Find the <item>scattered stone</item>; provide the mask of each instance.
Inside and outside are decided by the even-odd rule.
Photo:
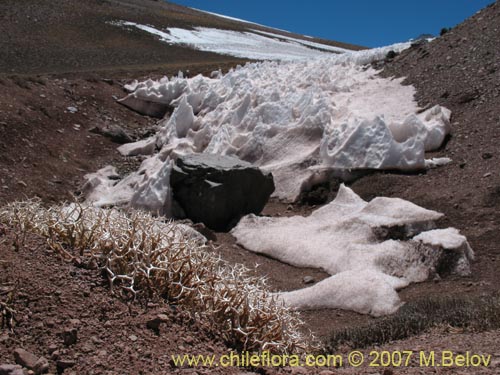
[[[315,279],[313,277],[309,276],[305,276],[303,279],[303,283],[306,284],[311,284],[315,283]]]
[[[161,324],[161,323],[165,323],[169,321],[169,317],[167,315],[163,314],[158,314],[155,318],[148,321],[146,325],[147,325],[148,328],[154,330],[154,331],[158,331]]]
[[[134,342],[138,340],[138,337],[135,335],[131,335],[130,334],[129,339]]]
[[[0,375],[23,375],[22,367],[18,365],[8,364],[2,364],[4,365],[0,365]]]
[[[101,344],[104,342],[96,336],[92,336],[91,339],[91,341],[95,344]]]
[[[76,344],[77,340],[77,329],[73,327],[70,327],[65,329],[62,335],[63,337],[64,345],[69,346]]]
[[[75,113],[79,111],[78,110],[77,108],[73,106],[69,106],[68,108],[67,106],[67,111],[71,113]]]
[[[390,60],[394,59],[397,55],[397,54],[394,50],[390,50],[386,55],[386,59]]]
[[[57,351],[58,347],[57,345],[53,344],[51,344],[48,348],[47,352],[51,355],[52,354],[56,351]]]
[[[39,358],[35,355],[21,348],[19,348],[14,350],[14,358],[16,363],[26,368],[33,370]]]
[[[295,375],[300,375],[307,374],[307,371],[305,367],[298,366],[296,367],[292,367],[290,373],[290,374]]]
[[[75,361],[68,359],[61,359],[56,362],[56,364],[58,373],[60,373],[64,372],[64,370],[72,367],[76,364]]]
[[[89,270],[95,270],[99,268],[99,266],[97,260],[95,258],[91,258],[86,263],[84,267]]]
[[[48,372],[50,365],[49,367],[49,363],[47,359],[43,357],[40,357],[36,363],[33,369],[34,373],[37,375],[43,374],[47,372]]]
[[[246,162],[233,157],[209,154],[193,154],[179,157],[172,171],[170,182],[174,198],[183,209],[189,219],[195,222],[202,222],[209,228],[219,231],[230,230],[239,220],[243,216],[250,213],[259,214],[264,207],[274,189],[274,181],[271,173],[264,173],[259,169]]]
[[[104,128],[98,127],[94,127],[89,130],[90,132],[104,136],[110,139],[113,143],[123,144],[133,142],[133,140],[127,132],[121,127],[117,125],[110,125]]]
[[[491,176],[493,174],[489,173],[485,173],[483,176],[483,178],[486,178]]]
[[[476,92],[465,92],[458,96],[457,101],[458,104],[465,104],[473,101],[478,98],[478,93]]]
[[[486,152],[482,154],[482,158],[485,160],[491,159],[493,156],[493,154],[489,152]]]
[[[70,319],[69,322],[70,325],[74,327],[77,327],[81,325],[81,321],[78,319]]]
[[[61,355],[61,354],[60,350],[55,350],[57,351],[54,351],[51,355],[50,359],[53,360],[57,360]]]

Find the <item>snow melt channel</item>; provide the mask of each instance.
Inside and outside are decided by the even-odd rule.
[[[470,274],[469,261],[473,259],[473,252],[464,236],[460,235],[455,228],[434,229],[434,222],[444,215],[428,210],[398,198],[376,198],[370,202],[364,201],[350,189],[341,184],[336,200],[315,211],[308,217],[297,216],[285,218],[258,217],[254,215],[245,216],[232,231],[239,244],[252,251],[270,256],[294,266],[320,268],[333,275],[313,286],[295,291],[278,294],[288,306],[299,309],[338,308],[379,316],[394,313],[402,304],[396,291],[412,283],[425,281],[439,272],[456,274],[464,276]]]

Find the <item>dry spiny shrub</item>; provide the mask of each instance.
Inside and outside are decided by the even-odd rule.
[[[296,353],[310,350],[311,338],[302,334],[300,329],[303,324],[298,315],[277,302],[267,288],[265,279],[250,276],[249,270],[241,265],[231,266],[222,260],[204,246],[199,234],[190,228],[157,218],[145,212],[95,208],[74,203],[46,208],[37,200],[11,203],[0,210],[0,221],[11,227],[16,234],[16,246],[22,246],[26,233],[33,233],[44,237],[50,247],[69,259],[73,258],[76,250],[81,258],[94,261],[106,272],[112,285],[119,286],[121,291],[132,297],[157,295],[185,307],[205,320],[234,348],[247,351],[267,350],[278,353]]]

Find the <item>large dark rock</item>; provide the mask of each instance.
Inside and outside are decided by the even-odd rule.
[[[192,154],[179,157],[173,168],[170,182],[174,198],[183,209],[187,217],[196,222],[201,222],[211,229],[222,231],[231,229],[239,220],[242,216],[252,213],[257,214],[261,212],[274,189],[274,181],[271,173],[265,173],[248,163],[232,157],[209,154]]]

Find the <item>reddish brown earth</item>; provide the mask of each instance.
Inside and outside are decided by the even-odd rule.
[[[457,227],[466,235],[477,255],[472,277],[467,279],[448,279],[411,286],[400,293],[408,303],[429,296],[474,296],[497,292],[500,284],[499,265],[500,180],[498,143],[500,134],[500,52],[497,46],[500,34],[500,5],[496,3],[435,41],[406,51],[384,66],[385,76],[408,76],[406,83],[415,85],[420,106],[440,103],[453,111],[453,134],[442,150],[428,156],[450,156],[454,161],[451,165],[414,175],[378,173],[365,176],[350,186],[365,199],[381,196],[400,197],[446,214],[440,225]],[[95,60],[85,60],[85,51],[73,51],[79,58],[74,60],[62,58],[59,50],[47,44],[39,55],[28,55],[37,51],[27,40],[20,39],[5,47],[10,51],[26,42],[25,48],[0,58],[0,193],[0,204],[36,196],[49,203],[72,199],[81,185],[84,175],[110,163],[118,166],[124,174],[138,162],[132,158],[124,159],[116,151],[117,144],[102,136],[89,132],[95,126],[120,125],[136,139],[154,128],[155,120],[138,115],[117,104],[114,98],[124,96],[122,85],[134,78],[174,74],[179,70],[207,73],[220,67],[224,70],[242,61],[225,57],[178,51],[179,60],[161,60],[174,50],[149,56],[153,63],[147,66],[137,55],[120,66],[118,54],[105,59],[97,50]],[[48,250],[43,240],[33,237],[19,251],[12,247],[12,233],[3,226],[0,230],[0,300],[5,301],[10,290],[16,290],[11,304],[17,320],[13,333],[3,328],[0,334],[0,363],[14,363],[13,349],[23,348],[49,360],[50,372],[56,372],[58,359],[75,363],[63,373],[86,374],[122,374],[213,373],[212,369],[179,369],[171,366],[169,356],[177,351],[196,354],[225,352],[228,348],[200,322],[189,318],[188,313],[159,302],[147,308],[137,303],[128,304],[112,294],[97,270],[88,270],[64,262]],[[363,368],[358,371],[347,367],[334,373],[385,374],[421,374],[499,373],[498,331],[480,333],[448,331],[441,327],[423,335],[383,346],[388,350],[432,350],[447,349],[460,353],[466,350],[494,354],[494,366],[487,369],[390,369]],[[303,287],[303,276],[312,276],[318,281],[327,276],[322,271],[297,269],[238,248],[229,234],[217,233],[219,251],[227,260],[257,267],[255,273],[269,277],[272,288],[283,291]],[[372,323],[375,319],[344,311],[327,310],[304,313],[309,327],[323,339],[338,329]],[[314,207],[270,202],[263,213],[272,215],[309,214]],[[146,321],[162,312],[169,317],[158,335],[146,327]],[[61,333],[71,325],[78,330],[78,339],[75,345],[64,345]],[[21,19],[9,0],[0,4],[4,20]],[[114,1],[96,1],[104,7],[85,5],[80,11],[88,15],[92,8],[108,9]],[[41,58],[35,65],[18,59],[22,54]],[[183,24],[200,21],[187,14]],[[280,370],[284,373],[303,373],[306,369]],[[260,373],[274,373],[269,369],[248,369]],[[71,2],[58,0],[61,7],[69,7]],[[41,9],[32,4],[28,9],[36,13]],[[77,113],[70,113],[67,107],[77,107]],[[18,32],[27,26],[21,21]],[[129,1],[132,10],[139,5]],[[5,37],[2,44],[13,40]],[[13,76],[12,70],[22,75]]]

